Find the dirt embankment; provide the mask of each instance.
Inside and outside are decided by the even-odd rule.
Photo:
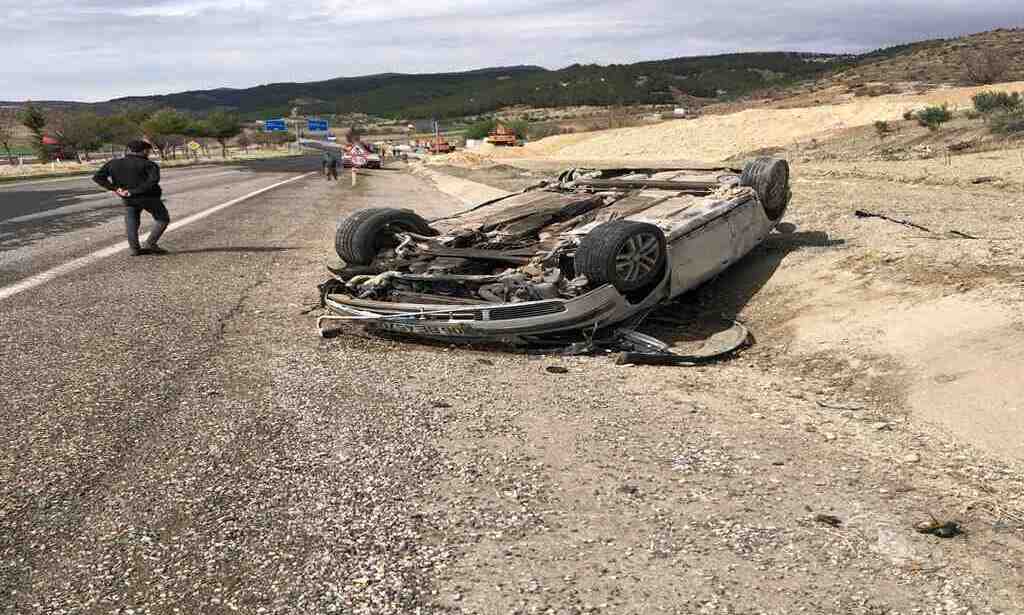
[[[578,612],[644,612],[665,603],[693,613],[1008,613],[1022,610],[1020,561],[1024,500],[1020,476],[1023,384],[1017,374],[1024,361],[1023,291],[1024,202],[992,186],[948,187],[856,178],[796,176],[786,224],[748,257],[658,315],[686,323],[739,318],[755,332],[756,343],[733,361],[692,369],[615,367],[599,359],[566,359],[569,373],[555,379],[537,364],[533,378],[512,371],[515,358],[485,359],[453,352],[452,362],[471,369],[444,404],[487,408],[450,450],[465,465],[434,489],[437,502],[471,503],[487,511],[470,520],[480,537],[450,569],[439,593],[469,612],[542,612],[574,599]],[[962,521],[970,534],[966,540],[943,541],[913,532],[912,524],[931,516]],[[858,208],[881,211],[933,228],[935,233],[851,215]],[[689,326],[645,331],[684,347],[691,334]],[[461,181],[492,181],[494,167],[459,171]],[[836,516],[837,529],[823,524],[818,511]],[[423,377],[423,390],[436,391],[436,378]],[[529,402],[516,402],[518,391],[528,391]],[[678,570],[687,570],[689,582],[679,584]],[[955,229],[984,239],[951,236]]]
[[[945,88],[918,95],[890,95],[860,99],[843,104],[784,109],[750,109],[727,115],[707,116],[691,120],[677,120],[649,126],[549,137],[520,148],[510,148],[488,153],[493,158],[548,158],[565,161],[610,159],[645,160],[683,159],[714,161],[761,149],[788,146],[798,141],[815,137],[826,140],[833,132],[853,127],[870,125],[879,120],[890,121],[900,120],[906,111],[926,106],[946,103],[952,108],[968,108],[974,94],[987,89],[1024,91],[1024,81],[983,87]]]

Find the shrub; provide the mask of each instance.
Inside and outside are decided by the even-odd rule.
[[[937,131],[943,123],[947,122],[952,119],[952,114],[949,110],[947,104],[939,106],[930,106],[921,110],[916,113],[916,119],[920,125],[928,128],[932,131]]]
[[[888,122],[880,120],[874,122],[874,127],[877,134],[879,138],[885,138],[892,130]]]
[[[965,78],[970,84],[982,85],[1000,82],[1004,79],[1010,67],[1010,60],[1005,54],[996,49],[990,48],[984,48],[977,50],[966,50],[962,52],[961,59],[963,65]]]
[[[972,96],[975,111],[981,114],[986,115],[998,112],[1012,111],[1021,107],[1022,103],[1021,95],[1018,91],[1012,93],[1004,91],[984,91]]]
[[[994,133],[1006,135],[1017,135],[1024,134],[1024,110],[1018,109],[1018,110],[997,115],[991,120],[991,129]]]
[[[916,110],[910,109],[907,110],[903,112],[903,119],[906,120],[911,120],[915,118],[917,113]]]

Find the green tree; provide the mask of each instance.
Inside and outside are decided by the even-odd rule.
[[[952,119],[952,114],[949,110],[947,104],[939,106],[929,106],[917,112],[916,117],[918,123],[932,131],[938,131],[942,124]]]
[[[62,118],[61,125],[56,134],[62,146],[71,150],[88,160],[88,153],[101,147],[103,143],[101,120],[95,113],[84,112],[75,114],[70,114]]]
[[[141,134],[141,129],[137,123],[133,121],[129,115],[126,113],[101,118],[100,129],[101,141],[109,145],[112,158],[114,156],[116,147],[124,148],[129,141],[139,138]]]
[[[196,124],[197,135],[215,139],[221,147],[222,157],[227,158],[227,141],[239,135],[242,131],[242,123],[236,114],[224,111],[215,111]]]
[[[1022,101],[1021,94],[1017,92],[1012,93],[1004,91],[984,91],[976,94],[972,97],[974,108],[981,115],[986,118],[993,113],[1014,111],[1022,106]]]
[[[170,154],[174,155],[172,150],[177,141],[176,137],[187,133],[191,123],[188,116],[172,108],[164,108],[155,112],[142,123],[141,127],[151,143],[158,149],[162,158],[166,158]]]
[[[16,163],[10,147],[10,143],[13,138],[18,121],[16,112],[10,108],[0,108],[0,145],[3,146],[9,161],[12,165]]]
[[[143,105],[128,108],[123,114],[123,116],[136,125],[140,125],[150,118],[156,111],[153,107]]]
[[[28,129],[32,134],[32,145],[40,159],[44,161],[50,161],[50,152],[43,143],[47,121],[47,117],[42,108],[30,102],[26,106],[18,115],[18,121]]]

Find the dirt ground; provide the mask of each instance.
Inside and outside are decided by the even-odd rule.
[[[1024,613],[1024,443],[1024,377],[1024,265],[1024,196],[993,185],[963,186],[895,181],[893,177],[831,177],[830,168],[801,165],[793,182],[794,199],[781,231],[730,271],[669,308],[668,314],[696,325],[739,319],[753,330],[757,342],[734,361],[701,368],[617,367],[601,359],[564,359],[570,374],[548,375],[539,359],[532,382],[521,381],[522,358],[452,353],[450,362],[415,377],[425,392],[448,370],[468,373],[457,390],[436,392],[462,434],[449,477],[433,489],[439,508],[474,508],[473,518],[453,522],[477,528],[461,559],[442,573],[441,598],[464,612],[885,613]],[[949,541],[919,534],[911,526],[933,517],[960,520],[969,533]],[[879,211],[932,228],[931,234],[881,220],[855,218],[854,209]],[[508,170],[460,168],[461,180],[493,181]],[[681,344],[690,338],[685,327],[647,330]],[[840,518],[837,528],[815,520],[820,513]],[[946,233],[955,229],[983,239],[963,239]]]

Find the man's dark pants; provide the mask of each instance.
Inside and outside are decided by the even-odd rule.
[[[327,174],[327,179],[329,180],[333,179],[334,180],[338,180],[338,168],[335,164],[328,167]]]
[[[141,212],[146,211],[153,217],[154,223],[146,242],[148,246],[155,246],[170,222],[169,214],[161,198],[134,198],[124,200],[125,208],[125,221],[127,240],[131,249],[139,249],[139,230],[141,223]]]

